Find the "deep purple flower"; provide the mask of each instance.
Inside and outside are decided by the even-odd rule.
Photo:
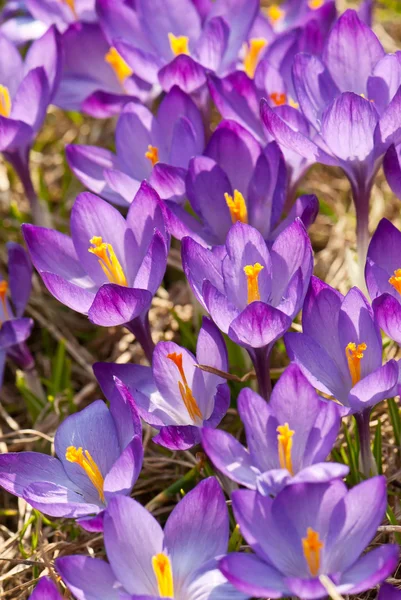
[[[319,578],[323,575],[330,579],[340,594],[358,594],[375,586],[393,572],[398,563],[399,547],[395,545],[382,545],[362,556],[363,551],[375,535],[385,514],[387,502],[385,477],[376,477],[361,483],[350,490],[339,480],[326,483],[304,483],[288,486],[273,499],[248,490],[239,490],[232,493],[233,510],[242,534],[256,554],[230,553],[220,561],[219,565],[225,577],[240,590],[254,597],[278,598],[284,596],[296,596],[309,600],[323,598],[328,595]]]
[[[229,519],[223,493],[215,478],[208,478],[200,483],[179,502],[170,515],[163,530],[154,517],[135,500],[123,497],[115,498],[111,501],[104,519],[104,541],[109,562],[87,556],[69,556],[56,559],[56,567],[69,589],[77,599],[92,598],[99,600],[120,600],[124,598],[156,598],[165,597],[189,600],[216,600],[237,599],[246,597],[232,587],[218,569],[216,559],[227,551],[229,531]]]
[[[54,24],[62,34],[67,29],[70,24],[79,21],[91,23],[97,20],[95,8],[95,0],[25,0],[25,6],[33,18],[49,26]]]
[[[188,93],[199,91],[205,84],[207,71],[223,74],[234,66],[243,43],[247,38],[259,9],[259,0],[217,0],[210,9],[202,22],[201,15],[191,0],[154,0],[150,3],[146,0],[137,0],[135,10],[120,0],[99,0],[98,5],[99,20],[106,34],[118,51],[138,76],[153,85],[162,87],[164,91],[169,91],[175,84]]]
[[[338,408],[335,403],[321,399],[304,377],[296,365],[290,365],[275,386],[268,404],[257,394],[249,388],[242,389],[238,398],[238,412],[245,427],[248,449],[244,448],[236,438],[222,430],[206,429],[202,430],[202,444],[207,454],[214,464],[223,474],[250,489],[256,490],[264,495],[276,495],[285,485],[303,482],[327,481],[348,475],[348,466],[323,462],[331,451],[340,427],[340,416]]]
[[[29,599],[30,600],[63,600],[61,595],[58,590],[56,585],[52,580],[46,577],[41,577]]]
[[[62,78],[59,89],[53,101],[56,105],[66,110],[81,111],[98,118],[103,118],[120,113],[123,107],[129,102],[136,101],[147,102],[151,101],[151,86],[138,77],[119,54],[115,48],[111,46],[98,24],[77,22],[71,25],[62,37],[64,58]]]
[[[396,146],[392,145],[388,150],[384,158],[383,165],[385,175],[388,183],[391,189],[396,196],[401,200],[401,145]],[[397,52],[396,55],[401,65],[401,52]]]
[[[247,349],[254,363],[262,396],[268,398],[270,391],[270,382],[268,359],[273,344],[290,326],[295,315],[299,312],[306,293],[313,267],[312,250],[308,236],[299,218],[281,232],[270,249],[259,232],[249,225],[239,222],[233,225],[228,233],[225,246],[206,249],[188,236],[182,240],[182,256],[184,271],[196,297],[219,328],[235,342]]]
[[[401,590],[398,588],[396,588],[389,584],[385,583],[383,583],[380,588],[377,598],[377,600],[400,600],[401,596]]]
[[[95,374],[106,398],[111,398],[122,389],[132,400],[141,417],[159,432],[152,441],[174,450],[189,448],[200,442],[200,431],[202,427],[215,428],[226,413],[230,403],[230,394],[228,386],[222,378],[214,374],[198,369],[197,365],[206,365],[226,372],[228,367],[226,347],[222,335],[211,321],[204,316],[197,343],[196,358],[192,353],[172,342],[160,342],[155,347],[152,367],[129,364],[98,363],[94,365]]]
[[[104,510],[113,497],[130,493],[139,475],[142,466],[143,452],[140,421],[131,404],[121,395],[115,394],[111,400],[109,409],[104,402],[100,400],[93,402],[83,410],[67,417],[58,428],[55,437],[55,450],[58,458],[35,452],[19,452],[0,455],[0,485],[9,492],[26,500],[30,505],[44,513],[52,516],[76,518],[84,528],[94,531],[102,530],[102,522]]]
[[[378,324],[390,338],[394,339],[397,343],[401,343],[401,259],[400,255],[401,249],[401,233],[388,219],[382,219],[379,224],[373,236],[369,246],[365,273],[368,290],[373,303],[373,308],[376,320]]]
[[[185,194],[185,174],[191,157],[202,153],[204,148],[204,127],[201,114],[191,98],[175,86],[163,99],[155,117],[146,107],[136,103],[131,103],[126,106],[119,118],[116,129],[116,154],[105,149],[94,146],[69,145],[66,149],[69,164],[74,173],[87,188],[114,203],[125,206],[131,203],[143,179],[147,179],[162,198],[181,199]]]
[[[107,202],[89,193],[81,193],[74,204],[71,215],[71,237],[54,230],[23,224],[23,232],[33,263],[50,293],[61,302],[76,311],[87,315],[94,324],[105,326],[126,325],[136,334],[148,357],[152,354],[152,344],[147,319],[147,313],[153,297],[161,283],[166,269],[169,240],[164,228],[164,221],[159,198],[152,188],[143,182],[125,218]]]
[[[182,206],[172,202],[166,202],[170,232],[179,239],[189,236],[204,245],[209,246],[224,244],[229,230],[233,223],[239,221],[249,224],[258,229],[264,238],[272,240],[290,223],[300,216],[306,228],[313,222],[318,211],[318,202],[316,196],[304,196],[298,199],[286,219],[281,221],[287,190],[287,173],[283,156],[276,143],[272,142],[262,151],[261,146],[247,130],[233,121],[222,121],[215,130],[206,148],[204,156],[196,156],[190,162],[186,182],[186,194],[197,218],[190,215]]]
[[[293,70],[294,84],[299,105],[303,115],[299,117],[299,125],[286,119],[285,115],[270,107],[267,101],[262,102],[262,119],[270,134],[281,144],[288,147],[310,161],[342,167],[350,181],[357,213],[357,229],[359,260],[362,269],[365,262],[368,240],[368,218],[370,193],[375,176],[387,149],[401,140],[401,129],[399,125],[401,116],[401,64],[396,55],[386,55],[381,43],[371,29],[359,19],[355,11],[347,10],[339,19],[330,32],[321,58],[307,54],[300,54],[295,58]]]

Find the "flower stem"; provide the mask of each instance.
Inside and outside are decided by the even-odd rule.
[[[133,333],[135,337],[140,344],[150,364],[152,363],[153,352],[155,347],[155,345],[152,339],[148,315],[148,313],[143,317],[138,317],[127,323],[125,325],[126,328]]]
[[[258,383],[258,389],[259,393],[266,401],[270,400],[272,389],[270,373],[270,359],[271,345],[266,347],[250,350],[249,353],[253,363]]]
[[[356,218],[357,222],[356,227],[357,252],[358,258],[358,285],[364,292],[366,288],[364,273],[369,242],[369,215],[370,197],[373,184],[373,180],[372,179],[369,183],[364,182],[359,184],[351,184],[356,213]]]
[[[47,399],[36,368],[34,359],[28,347],[25,342],[22,342],[17,345],[10,347],[7,352],[8,355],[23,372],[26,386],[43,404],[43,407],[46,403]]]
[[[355,414],[355,418],[357,425],[360,444],[360,468],[363,475],[367,478],[377,474],[377,468],[371,448],[370,437],[370,417],[371,409],[369,408],[362,412]]]

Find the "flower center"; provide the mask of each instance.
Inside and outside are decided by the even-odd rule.
[[[101,236],[95,236],[91,238],[90,243],[93,246],[88,248],[88,251],[98,257],[99,264],[110,283],[114,283],[126,287],[128,286],[125,274],[111,244],[104,243]]]
[[[248,223],[248,216],[246,203],[242,193],[235,189],[233,195],[226,193],[224,195],[226,203],[230,211],[232,222],[234,224],[238,221],[244,223]]]
[[[296,432],[290,429],[288,423],[277,427],[278,437],[277,435],[278,444],[278,448],[280,467],[284,469],[288,470],[291,475],[294,475],[292,463],[292,459],[291,454],[293,441],[292,438]]]
[[[111,47],[105,56],[105,61],[111,66],[115,73],[120,83],[124,84],[125,80],[133,74],[133,70],[129,66],[114,47]]]
[[[0,299],[3,309],[5,320],[9,320],[10,318],[6,300],[8,288],[8,282],[4,280],[3,280],[1,281],[0,282]]]
[[[322,7],[324,3],[324,0],[309,0],[308,5],[309,8],[313,10],[316,10]]]
[[[158,588],[159,596],[165,598],[174,598],[174,589],[173,576],[171,567],[171,563],[169,557],[163,553],[159,553],[152,557],[152,566],[156,577]]]
[[[283,18],[285,13],[284,12],[280,7],[276,5],[271,5],[267,10],[267,14],[269,19],[273,24],[277,22]]]
[[[281,106],[287,103],[287,97],[285,93],[272,92],[269,96],[275,106]]]
[[[73,14],[74,18],[74,19],[78,20],[78,15],[76,11],[75,4],[75,0],[61,0],[62,2],[68,6]]]
[[[97,465],[88,450],[83,451],[82,447],[77,448],[74,446],[69,446],[66,451],[65,458],[70,462],[79,465],[85,472],[91,482],[98,492],[100,500],[104,503],[105,499],[103,489],[104,479]]]
[[[319,537],[319,533],[308,527],[306,537],[302,539],[302,544],[304,556],[306,560],[311,576],[315,578],[318,574],[320,566],[320,555],[324,544]]]
[[[168,33],[169,40],[171,49],[174,55],[177,56],[183,54],[189,55],[189,38],[186,36],[176,36],[172,33]]]
[[[390,277],[389,282],[395,289],[397,292],[401,294],[401,269],[398,269],[394,271],[394,275]]]
[[[203,417],[196,400],[193,395],[187,381],[183,367],[183,361],[181,352],[179,354],[174,352],[167,355],[167,358],[173,361],[177,368],[180,374],[182,381],[178,381],[178,384],[182,399],[190,417],[194,422],[199,421],[203,421]]]
[[[260,263],[256,263],[253,265],[248,265],[243,268],[245,274],[247,278],[248,300],[248,304],[251,304],[252,302],[260,300],[260,295],[258,279],[259,274],[264,268]]]
[[[360,381],[361,377],[361,366],[360,362],[364,355],[363,352],[367,349],[367,345],[363,343],[357,345],[351,341],[346,347],[345,351],[349,369],[351,375],[352,381],[353,386]]]
[[[10,94],[8,88],[2,85],[0,85],[0,115],[5,117],[9,117],[11,112],[11,101]]]
[[[243,63],[245,72],[250,78],[254,77],[255,72],[258,61],[259,56],[264,47],[267,45],[267,41],[263,38],[252,38],[247,45],[247,51]]]
[[[156,146],[148,145],[148,149],[146,153],[145,152],[145,157],[151,161],[152,166],[156,166],[154,165],[159,162],[158,149]]]

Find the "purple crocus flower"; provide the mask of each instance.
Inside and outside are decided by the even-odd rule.
[[[34,220],[39,223],[43,220],[40,206],[32,185],[29,170],[29,154],[33,141],[45,118],[48,105],[52,100],[58,84],[61,71],[61,54],[59,44],[59,37],[55,28],[50,28],[43,36],[32,44],[24,61],[17,49],[4,35],[0,34],[0,97],[0,150],[16,171],[24,187],[26,195],[30,202]]]
[[[204,156],[194,157],[190,162],[186,182],[186,194],[197,218],[193,217],[181,206],[173,202],[166,202],[170,233],[179,239],[189,236],[207,246],[224,244],[229,230],[233,223],[240,221],[251,225],[258,229],[264,238],[272,240],[290,223],[299,216],[307,228],[314,220],[318,211],[318,202],[316,196],[304,196],[298,199],[286,219],[280,222],[286,197],[287,173],[283,156],[276,143],[272,142],[262,151],[260,145],[248,131],[233,121],[222,121],[215,130],[206,148]]]
[[[375,586],[393,572],[398,563],[399,547],[391,544],[382,545],[362,556],[363,551],[375,535],[385,514],[387,502],[385,477],[375,477],[357,485],[349,491],[341,480],[323,483],[302,483],[286,487],[273,499],[249,490],[237,490],[232,493],[233,510],[241,532],[256,554],[230,553],[220,561],[219,565],[225,577],[240,590],[254,597],[279,598],[285,596],[296,596],[309,600],[327,597],[328,593],[321,580],[322,576],[328,577],[335,586],[340,594],[358,594]]]
[[[366,282],[371,299],[376,321],[389,337],[401,344],[401,270],[399,260],[401,249],[401,233],[388,219],[382,219],[379,224],[373,236],[369,246],[365,272]]]
[[[115,498],[111,501],[104,519],[104,541],[109,562],[87,556],[68,556],[56,559],[56,567],[71,592],[79,599],[114,600],[145,597],[152,598],[181,598],[187,600],[223,600],[230,598],[236,600],[247,597],[230,585],[217,567],[217,558],[227,551],[229,532],[229,518],[223,493],[216,479],[212,477],[201,482],[178,503],[167,520],[164,531],[154,517],[135,500],[123,497]]]
[[[102,400],[95,401],[81,411],[67,417],[58,428],[55,437],[55,450],[58,458],[35,452],[19,452],[0,455],[0,485],[9,492],[26,500],[30,505],[44,513],[56,517],[76,518],[82,526],[90,531],[101,531],[104,511],[113,497],[130,493],[141,471],[143,455],[140,421],[131,404],[121,395],[116,395],[111,399],[110,410]]]
[[[388,150],[384,158],[383,165],[385,175],[388,183],[391,189],[396,196],[401,200],[401,145],[396,146],[392,145]],[[396,55],[401,65],[401,52],[397,52]]]
[[[401,130],[399,126],[401,115],[401,64],[396,55],[386,55],[380,41],[367,25],[361,21],[355,11],[347,10],[339,19],[330,32],[321,59],[314,55],[300,54],[295,58],[293,70],[295,91],[302,113],[298,127],[263,100],[261,108],[262,119],[270,134],[281,144],[288,147],[310,161],[342,167],[350,181],[357,214],[357,237],[360,268],[364,267],[368,242],[368,219],[370,194],[374,179],[387,149],[401,140]]]
[[[151,101],[151,86],[138,77],[119,54],[115,48],[110,45],[99,25],[95,23],[84,23],[78,22],[70,25],[62,37],[64,59],[62,77],[59,88],[54,100],[56,105],[66,110],[81,111],[97,118],[103,118],[120,113],[122,108],[129,102],[135,101],[146,102]]]
[[[348,475],[348,468],[344,465],[324,462],[333,447],[340,425],[340,416],[338,408],[334,403],[320,398],[296,365],[290,365],[274,387],[269,404],[249,388],[241,390],[238,400],[238,410],[241,420],[244,424],[248,443],[248,449],[244,448],[236,438],[222,430],[206,429],[202,430],[202,444],[207,454],[214,464],[223,474],[250,489],[255,490],[264,495],[276,495],[285,485],[303,482],[327,481]]]
[[[23,224],[23,232],[33,263],[50,293],[61,302],[76,311],[88,315],[90,321],[98,325],[107,326],[125,325],[136,335],[147,356],[151,357],[153,346],[151,339],[147,315],[153,296],[160,285],[166,269],[169,240],[164,228],[164,221],[159,198],[152,188],[143,182],[125,218],[107,202],[89,193],[81,193],[74,204],[71,215],[71,237],[54,230]]]
[[[190,157],[203,153],[204,143],[204,127],[200,112],[190,97],[175,86],[163,99],[155,116],[145,107],[136,103],[131,103],[126,106],[118,121],[116,129],[116,154],[102,148],[91,146],[69,145],[66,149],[68,162],[74,173],[87,188],[114,203],[125,206],[131,203],[143,179],[147,179],[162,198],[181,199],[185,194],[185,175]]]
[[[46,24],[33,18],[28,11],[26,4],[26,0],[9,0],[5,5],[0,12],[0,30],[10,41],[16,45],[20,45],[40,37],[45,33],[48,28]]]
[[[400,600],[401,596],[401,590],[389,584],[385,583],[381,585],[377,598],[377,600]]]
[[[96,0],[25,0],[25,6],[33,18],[44,23],[48,26],[55,25],[62,34],[68,27],[72,23],[79,21],[91,23],[96,21],[97,17],[95,9]]]
[[[299,27],[303,27],[312,20],[317,21],[325,31],[328,31],[336,16],[335,0],[286,0],[278,6],[274,4],[268,7],[267,12],[267,17],[274,32],[277,34]]]
[[[184,271],[196,298],[209,313],[215,324],[235,342],[247,349],[255,367],[261,395],[267,399],[271,390],[268,361],[273,344],[290,326],[295,315],[299,312],[307,290],[313,267],[312,250],[308,236],[300,219],[296,220],[280,233],[270,249],[259,232],[251,226],[241,222],[235,223],[230,229],[224,246],[207,249],[189,237],[185,237],[182,242],[182,256]]]
[[[45,577],[41,577],[32,594],[30,595],[29,600],[63,600],[61,595],[58,590],[57,587],[50,578]]]
[[[192,353],[172,342],[160,342],[155,347],[152,367],[129,364],[98,363],[94,365],[95,374],[106,398],[110,398],[122,389],[127,396],[131,398],[141,417],[159,431],[153,441],[173,450],[189,448],[200,442],[200,428],[216,428],[226,413],[230,403],[230,394],[228,386],[222,377],[196,368],[199,364],[204,365],[226,372],[228,368],[227,353],[223,337],[215,325],[204,316],[197,343],[196,358]]]
[[[368,475],[374,468],[371,458],[369,435],[369,418],[372,407],[381,401],[389,397],[398,379],[398,366],[394,359],[382,365],[382,341],[379,328],[374,318],[372,308],[358,288],[352,288],[345,297],[327,284],[313,276],[303,307],[302,319],[303,333],[287,333],[284,339],[289,357],[296,362],[312,385],[320,391],[334,397],[344,408],[343,414],[354,414],[357,421],[361,444],[361,455],[364,472]]]
[[[169,91],[175,84],[188,93],[199,91],[206,82],[206,72],[211,71],[223,74],[234,66],[243,43],[246,39],[259,10],[259,0],[216,0],[203,21],[195,5],[189,0],[153,0],[151,4],[146,0],[137,0],[133,9],[123,2],[112,0],[99,0],[98,7],[100,23],[109,39],[113,40],[113,45],[138,76],[153,85],[162,87],[164,91]]]

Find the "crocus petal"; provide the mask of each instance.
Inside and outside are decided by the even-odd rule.
[[[166,270],[167,262],[167,257],[169,249],[164,237],[157,229],[151,239],[147,253],[143,258],[142,263],[139,268],[134,281],[134,286],[142,290],[148,290],[153,296],[161,284]]]
[[[363,556],[350,568],[343,574],[337,586],[337,588],[340,594],[358,594],[377,585],[394,572],[398,564],[399,554],[399,546],[387,544],[375,549]]]
[[[225,576],[236,588],[250,596],[255,597],[279,598],[290,594],[286,585],[284,577],[280,572],[270,565],[263,561],[258,557],[253,555],[233,552],[229,554],[219,561],[219,567]]]
[[[189,237],[185,237],[182,241],[182,259],[184,272],[195,295],[199,302],[206,308],[203,298],[203,284],[206,279],[214,286],[217,286],[221,291],[223,288],[223,281],[221,271],[221,260],[212,251],[205,248],[201,245],[193,240]]]
[[[381,117],[375,132],[375,143],[377,144],[376,153],[379,156],[384,153],[391,144],[398,145],[401,141],[401,127],[399,121],[399,116],[401,108],[401,85],[400,87]]]
[[[303,469],[292,479],[291,483],[311,483],[328,482],[337,478],[342,479],[348,475],[349,471],[349,467],[343,464],[326,462],[316,463]]]
[[[275,341],[284,334],[291,325],[292,319],[282,312],[265,303],[256,301],[246,307],[231,323],[228,333],[231,339],[237,343],[248,348],[262,348]]]
[[[209,600],[211,596],[218,594],[219,600],[244,600],[247,596],[232,586],[224,576],[218,567],[218,561],[213,559],[205,564],[193,574],[189,581],[186,582],[184,587],[187,597],[196,598],[199,600]]]
[[[277,439],[277,422],[275,418],[272,418],[271,411],[265,400],[261,398],[258,394],[249,388],[244,388],[240,393],[238,397],[238,409],[240,417],[245,427],[247,443],[252,460],[261,472],[266,471],[279,466],[278,455],[274,456],[272,452],[268,448],[269,438],[273,441],[275,447]],[[283,386],[281,383],[278,390],[272,394],[277,395]],[[274,389],[279,385],[279,381]]]
[[[81,490],[77,491],[76,486],[71,482],[67,480],[66,485],[62,485],[47,481],[40,481],[31,483],[24,489],[22,497],[34,508],[48,515],[55,517],[76,518],[92,514],[96,514],[101,509],[98,502],[93,502],[87,501],[83,498]]]
[[[212,71],[218,70],[221,64],[225,51],[226,53],[228,39],[230,32],[228,25],[224,19],[220,17],[216,17],[209,20],[205,25],[196,46],[196,55],[197,59],[203,66]]]
[[[155,578],[152,565],[152,557],[163,551],[163,532],[159,524],[149,512],[135,500],[122,496],[112,498],[109,504],[104,520],[104,539],[108,558],[114,574],[127,592],[132,594],[158,596],[156,576]],[[136,540],[142,540],[139,545]]]
[[[147,84],[141,80],[139,80],[142,84],[143,90],[138,86],[138,93],[135,95],[113,93],[102,90],[96,90],[91,93],[80,103],[80,111],[95,118],[106,118],[120,114],[127,103],[141,100],[145,102],[149,94],[149,91],[146,86]],[[138,78],[131,76],[129,83],[138,81]]]
[[[12,242],[6,243],[8,259],[9,283],[12,301],[16,316],[21,317],[24,311],[30,295],[32,287],[32,265],[26,250],[19,244]]]
[[[82,288],[81,285],[76,285],[56,274],[45,272],[40,272],[42,279],[46,287],[55,298],[73,310],[85,314],[87,314],[92,304],[94,297],[94,292]],[[88,276],[82,280],[88,287],[92,283]]]
[[[62,600],[62,597],[59,592],[57,587],[53,581],[46,577],[41,577],[29,599],[30,600]]]
[[[21,452],[19,453],[7,453],[0,455],[0,485],[10,493],[20,497],[23,495],[23,491],[29,484],[42,481],[52,482],[61,485],[66,485],[68,482],[68,478],[59,460],[53,457],[39,453],[33,452]]]
[[[168,92],[175,86],[177,86],[187,93],[190,94],[200,89],[207,81],[204,67],[187,55],[181,54],[165,66],[161,68],[158,74],[159,81],[164,91]]]
[[[55,27],[51,26],[41,38],[34,41],[28,51],[25,60],[24,67],[25,73],[37,67],[42,67],[45,71],[49,87],[50,97],[53,96],[58,86],[62,72],[62,60],[61,39]]]
[[[128,288],[113,284],[105,284],[99,289],[91,306],[88,312],[89,319],[95,324],[105,326],[113,326],[122,325],[129,322],[140,315],[149,308],[152,300],[152,293],[145,289],[140,289]]]
[[[30,336],[34,323],[32,319],[26,318],[21,318],[19,319],[13,319],[5,322],[1,325],[0,332],[0,348],[5,349],[25,341]]]
[[[20,120],[28,124],[36,132],[40,127],[45,117],[48,104],[50,100],[49,93],[49,86],[45,71],[43,67],[37,67],[29,72],[23,79],[13,100],[12,107],[10,115],[11,119]]]
[[[103,525],[104,511],[100,511],[96,516],[82,517],[78,518],[76,521],[79,526],[86,531],[93,533],[103,532]]]
[[[115,46],[117,50],[122,57],[133,70],[135,74],[151,84],[158,84],[158,73],[163,63],[162,59],[152,52],[146,51],[123,41],[116,41]]]
[[[162,427],[157,435],[151,439],[153,442],[174,451],[177,450],[187,450],[200,443],[200,433],[199,428],[191,425],[183,426],[168,426]]]
[[[182,118],[187,119],[193,128],[196,145],[196,154],[201,154],[204,146],[204,126],[201,113],[192,98],[178,87],[174,86],[164,97],[159,107],[157,114],[157,119],[161,132],[161,137],[165,140],[166,146],[170,147],[173,141],[173,137],[175,126],[177,119]]]
[[[194,128],[188,118],[181,117],[175,122],[168,162],[177,167],[184,169],[188,167],[189,160],[195,155],[198,154],[197,149],[198,145]]]
[[[0,119],[0,151],[13,151],[25,146],[30,143],[34,135],[32,128],[26,123],[20,120],[17,120],[1,116]]]
[[[4,35],[0,35],[0,76],[2,83],[9,91],[11,98],[14,97],[23,74],[23,64],[20,53],[13,43]]]
[[[196,352],[196,357],[199,364],[212,366],[216,369],[223,371],[227,371],[228,367],[228,358],[226,346],[223,337],[217,328],[210,319],[203,317],[202,321],[202,325],[198,336]],[[212,391],[220,384],[224,382],[222,378],[211,373],[204,372],[203,375],[207,388]]]
[[[185,200],[185,182],[186,170],[182,168],[173,166],[165,163],[157,163],[153,169],[148,180],[150,185],[151,185],[163,200],[168,199],[174,202],[181,203]]]
[[[141,438],[136,435],[125,449],[107,474],[104,480],[104,492],[106,498],[110,498],[114,495],[130,493],[137,479],[142,468],[143,456],[144,451]]]
[[[373,306],[376,322],[385,332],[389,337],[398,343],[401,343],[401,305],[396,298],[386,292],[373,301]]]
[[[391,146],[387,152],[384,158],[383,166],[385,174],[387,181],[391,188],[394,194],[399,198],[401,198],[401,174],[400,153],[399,155],[400,148],[397,149],[395,146]]]
[[[64,556],[56,560],[56,568],[59,573],[70,590],[78,600],[120,600],[119,586],[116,578],[109,564],[102,560],[86,556]]]
[[[348,401],[353,412],[359,412],[368,407],[374,406],[383,400],[388,398],[393,395],[392,391],[398,380],[398,367],[396,361],[391,360],[362,379],[351,389]]]
[[[115,193],[115,198],[113,202],[118,205],[126,206],[131,204],[140,186],[140,182],[119,170],[113,169],[104,169],[104,177],[107,184]]]
[[[238,315],[239,313],[238,309],[229,302],[226,296],[217,290],[215,286],[205,279],[202,288],[202,296],[206,310],[208,311],[212,319],[223,333],[228,333],[231,324]]]

